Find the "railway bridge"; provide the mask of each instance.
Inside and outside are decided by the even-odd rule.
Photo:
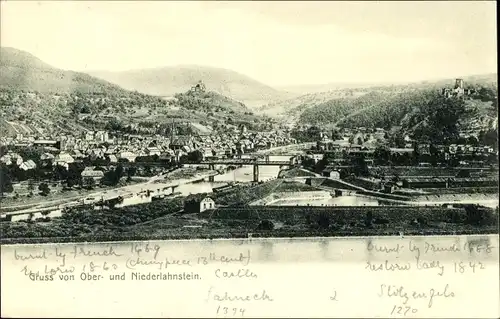
[[[188,162],[185,164],[196,165],[208,165],[209,169],[214,170],[216,165],[220,166],[222,165],[227,166],[231,165],[240,166],[250,165],[253,166],[253,181],[258,183],[259,179],[259,166],[279,166],[280,168],[294,166],[299,164],[298,157],[296,156],[291,156],[288,160],[284,160],[276,161],[270,160],[270,155],[265,155],[260,157],[246,158],[221,159],[215,160],[206,160],[199,162]],[[210,176],[208,181],[214,181],[214,176]]]
[[[296,155],[290,156],[288,160],[270,160],[270,155],[263,154],[258,156],[252,155],[252,157],[246,158],[241,157],[239,158],[207,159],[200,161],[187,161],[182,164],[197,166],[208,166],[209,169],[214,170],[216,166],[253,166],[253,182],[259,182],[259,166],[271,166],[288,167],[300,165],[299,156]],[[166,162],[130,162],[122,164],[125,166],[138,166],[163,167],[169,167],[172,165]],[[209,176],[209,181],[213,182],[215,175]]]

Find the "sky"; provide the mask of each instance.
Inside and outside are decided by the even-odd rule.
[[[494,1],[394,2],[322,2],[306,1],[280,2],[164,1],[101,1],[97,2],[77,1],[1,1],[1,45],[28,51],[50,65],[60,68],[79,71],[109,70],[116,71],[187,64],[201,65],[231,69],[273,86],[281,86],[355,82],[402,82],[427,80],[497,72],[496,7]]]

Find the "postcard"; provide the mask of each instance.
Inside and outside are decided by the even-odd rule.
[[[133,318],[500,318],[498,157],[498,102],[496,12],[494,1],[344,1],[1,1],[0,102],[0,177],[1,317]]]

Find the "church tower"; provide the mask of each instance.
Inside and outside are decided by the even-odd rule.
[[[170,143],[174,143],[173,142],[175,138],[175,130],[176,132],[175,120],[172,120],[171,128],[170,133]]]

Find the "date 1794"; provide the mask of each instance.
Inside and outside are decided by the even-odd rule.
[[[243,308],[231,307],[223,307],[219,305],[217,308],[216,312],[216,316],[231,317],[244,317],[245,311],[247,311]]]

